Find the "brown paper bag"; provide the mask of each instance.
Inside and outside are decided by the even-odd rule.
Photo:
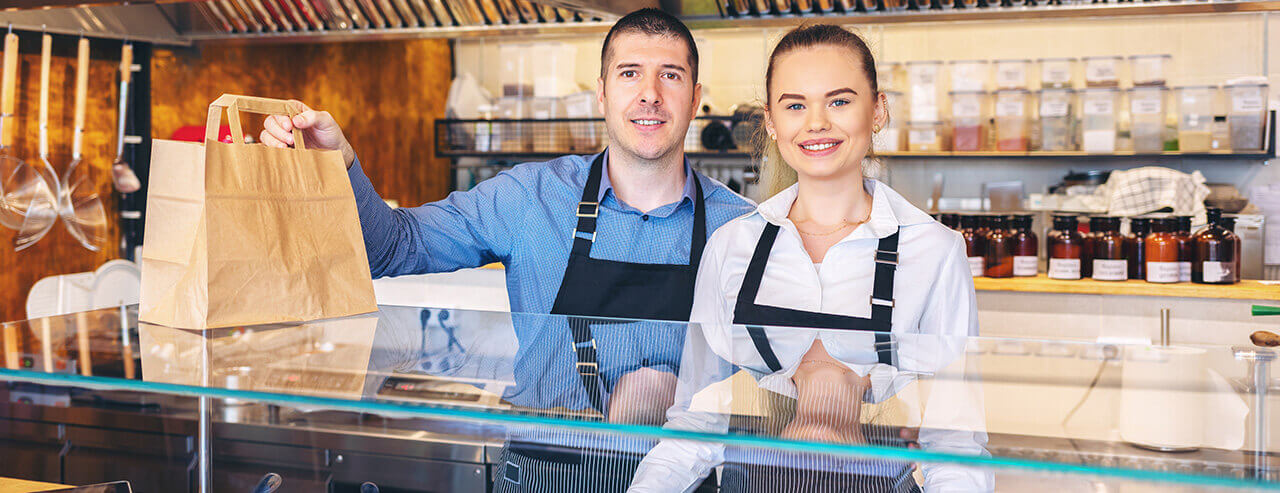
[[[354,197],[340,152],[303,149],[300,131],[295,129],[295,150],[244,144],[239,112],[295,115],[297,110],[285,101],[230,95],[224,95],[210,105],[204,144],[154,139],[141,267],[140,320],[158,325],[192,329],[313,320],[376,311],[376,305]],[[224,109],[227,113],[234,144],[218,142],[217,135]]]

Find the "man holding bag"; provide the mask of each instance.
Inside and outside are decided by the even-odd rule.
[[[597,96],[612,145],[596,156],[566,156],[546,162],[522,164],[442,200],[414,208],[391,209],[378,197],[335,119],[328,113],[307,109],[294,117],[268,117],[261,141],[280,148],[294,144],[293,129],[301,129],[306,147],[341,150],[349,169],[372,273],[375,277],[452,271],[500,261],[505,265],[512,312],[678,321],[688,321],[698,265],[707,237],[719,226],[754,209],[747,200],[691,169],[682,149],[688,126],[701,102],[697,50],[691,34],[681,21],[657,9],[642,9],[621,18],[604,39]],[[607,416],[653,415],[657,424],[671,401],[683,333],[655,328],[652,337],[570,318],[571,345],[562,339],[564,324],[516,324],[521,347],[515,371],[529,395],[542,394],[539,406],[574,406],[545,397],[552,392],[545,372],[561,371],[582,385],[573,393]],[[624,404],[607,400],[637,387],[667,397],[626,399],[648,412],[611,410]],[[531,475],[539,466],[516,459],[504,473],[506,481],[519,486],[521,466]],[[631,464],[615,470],[625,487],[630,478]],[[609,361],[610,353],[618,354],[635,361]],[[647,344],[652,347],[633,351],[634,346]]]

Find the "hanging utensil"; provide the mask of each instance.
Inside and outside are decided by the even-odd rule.
[[[39,138],[39,161],[32,166],[40,179],[35,180],[32,185],[30,200],[25,209],[24,219],[18,235],[15,239],[15,251],[21,251],[33,245],[45,236],[51,229],[58,216],[57,209],[57,191],[59,187],[57,174],[49,160],[48,147],[48,121],[50,74],[52,55],[52,36],[46,33],[42,37],[41,71],[40,79]]]
[[[82,246],[91,251],[99,251],[107,237],[107,214],[97,191],[103,180],[101,171],[97,167],[82,164],[82,142],[86,114],[89,67],[89,40],[83,37],[79,41],[76,76],[72,159],[62,177],[62,187],[59,191],[58,211],[68,231]]]
[[[16,125],[14,114],[16,103],[16,77],[18,61],[18,36],[10,31],[5,37],[4,48],[2,87],[0,90],[0,224],[15,230],[20,229],[29,199],[23,197],[22,190],[27,189],[33,176],[23,160],[16,156],[12,146]]]
[[[131,193],[137,191],[141,186],[139,179],[124,158],[124,150],[127,112],[128,92],[132,70],[132,45],[128,43],[123,43],[120,67],[120,81],[116,151],[116,156],[112,168],[113,183],[117,191],[121,193]]]

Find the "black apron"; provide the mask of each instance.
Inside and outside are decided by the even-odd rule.
[[[756,300],[766,265],[780,227],[769,222],[764,229],[746,271],[734,311],[733,324],[745,326],[755,348],[772,372],[783,370],[762,326],[771,326],[870,331],[874,333],[878,363],[894,365],[896,352],[891,346],[894,277],[898,261],[898,232],[879,240],[876,254],[870,317],[864,318],[798,310],[757,304]],[[881,461],[858,460],[766,450],[748,450],[743,452],[748,461],[725,463],[721,491],[783,492],[808,491],[904,492],[919,491],[912,477],[910,464]],[[864,425],[864,435],[873,443],[891,443],[897,439],[895,431]]]
[[[609,323],[596,317],[687,322],[692,308],[694,285],[707,234],[705,207],[702,186],[695,175],[695,209],[688,264],[646,264],[597,259],[590,256],[595,237],[599,212],[599,190],[605,163],[603,151],[593,161],[576,210],[577,221],[571,250],[562,282],[551,310],[552,314],[566,315],[572,335],[572,350],[576,357],[576,368],[592,406],[601,412],[605,412],[597,348],[590,326]],[[510,443],[504,449],[495,480],[495,490],[528,492],[603,491],[624,491],[644,455],[603,450],[567,449],[553,445],[526,443]],[[702,486],[714,487],[714,474]]]

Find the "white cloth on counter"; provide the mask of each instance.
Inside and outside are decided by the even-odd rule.
[[[1209,188],[1205,185],[1206,179],[1198,170],[1189,174],[1163,167],[1149,166],[1126,170],[1112,171],[1106,183],[1095,191],[1096,195],[1107,201],[1108,214],[1120,216],[1133,216],[1154,212],[1167,207],[1173,209],[1173,214],[1195,216],[1197,224],[1203,224],[1205,209],[1203,202],[1210,192]]]
[[[667,428],[725,434],[734,394],[726,381],[737,367],[749,372],[762,388],[793,397],[797,394],[792,378],[803,356],[818,338],[830,355],[872,382],[866,402],[880,402],[893,396],[921,375],[962,360],[965,337],[978,335],[976,299],[962,236],[937,222],[886,185],[868,178],[863,185],[873,197],[870,218],[827,251],[820,270],[816,269],[788,215],[799,191],[796,184],[761,204],[755,212],[728,223],[715,232],[707,245],[697,278],[691,321],[702,327],[688,331],[674,406],[669,410]],[[765,327],[765,332],[783,369],[771,372],[741,324],[733,326],[733,311],[745,273],[761,233],[769,222],[781,228],[765,269],[756,304],[864,318],[870,317],[875,253],[880,239],[899,231],[899,263],[895,273],[892,325],[899,367],[877,363],[873,332]],[[984,456],[986,439],[980,392],[972,381],[949,385],[934,382],[928,399],[911,399],[921,405],[929,400],[947,409],[923,410],[919,442],[925,449]],[[663,440],[643,460],[630,491],[673,491],[677,485],[694,485],[724,459],[724,445],[682,440]],[[993,481],[987,472],[942,464],[925,464],[925,489],[987,490]],[[931,429],[930,416],[963,416],[964,426],[956,429],[951,422]]]

